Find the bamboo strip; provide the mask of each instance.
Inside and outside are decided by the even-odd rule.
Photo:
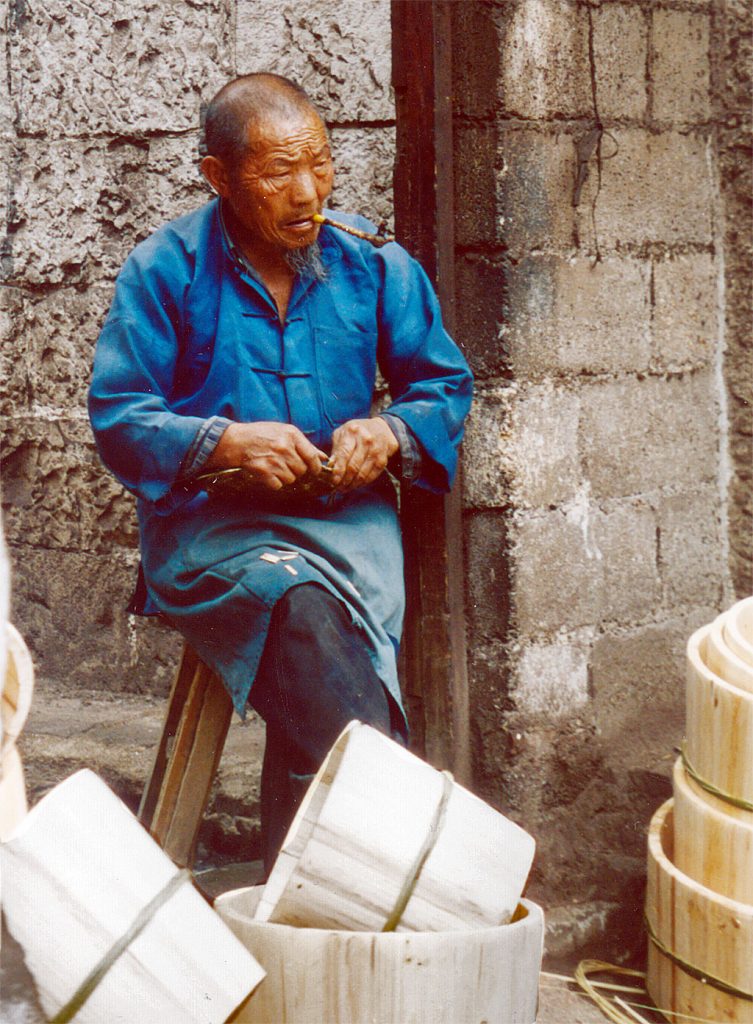
[[[719,895],[680,872],[674,864],[673,803],[672,799],[660,807],[651,821],[648,842],[647,925],[668,952],[664,952],[653,942],[649,942],[647,989],[655,1004],[671,1012],[737,1024],[753,1018],[753,907]],[[750,995],[751,999],[720,991],[713,979]],[[700,971],[706,982],[692,975]]]
[[[707,793],[685,771],[680,757],[674,766],[674,837],[675,863],[679,871],[719,894],[744,903],[753,904],[753,812],[740,809]]]
[[[710,626],[704,626],[691,636],[687,645],[686,712],[686,746],[689,759],[698,774],[717,789],[735,798],[749,802],[753,801],[753,693],[742,690],[725,681],[706,666],[706,647]]]
[[[375,933],[298,928],[254,920],[262,887],[227,892],[214,903],[218,913],[267,971],[267,978],[235,1018],[237,1024],[314,1024],[475,1024],[479,1021],[534,1024],[543,939],[543,915],[539,907],[524,900],[513,924],[470,931],[421,933],[409,932]]]

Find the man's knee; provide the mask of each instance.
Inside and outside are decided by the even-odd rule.
[[[316,583],[306,583],[290,588],[277,602],[273,616],[278,628],[283,635],[310,633],[314,640],[326,643],[329,635],[334,631],[339,635],[358,632],[351,615],[343,603],[328,590]]]

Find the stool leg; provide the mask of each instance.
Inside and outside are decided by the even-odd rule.
[[[232,703],[220,679],[203,663],[189,646],[185,645],[182,659],[171,693],[164,727],[153,769],[142,799],[139,818],[170,857],[182,867],[193,863],[198,833],[225,742],[232,715]]]

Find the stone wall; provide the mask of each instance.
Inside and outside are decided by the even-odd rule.
[[[741,0],[477,0],[454,4],[458,333],[477,374],[478,393],[465,448],[468,625],[475,788],[495,805],[511,810],[540,841],[532,892],[549,908],[551,953],[564,953],[595,940],[620,917],[627,948],[638,942],[646,824],[669,789],[668,776],[683,720],[682,647],[689,632],[732,598],[732,583],[750,587],[750,296],[739,276],[750,264],[750,238],[741,227],[751,196],[742,164],[748,144],[744,62],[750,24]],[[197,163],[201,107],[232,74],[266,67],[301,79],[329,119],[339,173],[334,202],[390,222],[393,137],[388,0],[307,1],[211,0],[206,3],[12,0],[7,9],[7,47],[0,49],[0,143],[5,171],[0,275],[0,422],[6,531],[15,565],[15,617],[34,653],[42,686],[164,692],[177,656],[174,636],[124,614],[136,560],[133,504],[98,464],[86,423],[84,401],[94,341],[111,296],[114,275],[132,245],[164,221],[205,201]]]
[[[740,595],[753,594],[753,395],[753,85],[751,79],[753,68],[753,10],[747,0],[727,0],[716,7],[713,25],[712,108],[718,149],[721,192],[721,212],[724,223],[724,276],[726,343],[724,366],[727,385],[730,439],[730,561],[736,590]]]
[[[477,399],[465,449],[469,628],[476,787],[490,802],[511,808],[540,841],[533,887],[549,906],[549,950],[562,955],[611,929],[617,954],[640,946],[646,824],[653,810],[669,793],[668,775],[683,728],[683,646],[688,634],[731,599],[726,511],[728,402],[722,374],[725,228],[719,203],[719,173],[711,99],[712,53],[721,13],[708,2],[562,2],[522,1],[455,5],[457,124],[459,331],[478,377]]]
[[[388,0],[342,0],[338,3],[268,3],[264,0],[214,0],[199,4],[143,0],[133,2],[13,0],[7,7],[7,46],[0,49],[7,66],[0,70],[0,151],[5,169],[0,282],[0,398],[3,496],[8,540],[16,566],[14,585],[15,616],[32,650],[41,678],[71,688],[106,687],[116,690],[165,690],[175,665],[176,641],[170,632],[124,614],[134,577],[137,539],[132,499],[102,470],[92,444],[84,409],[94,343],[111,297],[113,279],[131,247],[166,220],[194,208],[209,197],[197,170],[201,106],[233,74],[268,69],[297,77],[320,105],[330,125],[338,174],[332,205],[362,211],[376,220],[390,222],[394,133]]]

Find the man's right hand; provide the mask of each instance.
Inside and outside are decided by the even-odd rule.
[[[312,444],[298,428],[290,424],[262,421],[251,423],[234,423],[227,427],[205,466],[205,470],[217,470],[240,467],[247,471],[256,482],[274,491],[279,490],[309,473],[317,477],[327,456]]]

